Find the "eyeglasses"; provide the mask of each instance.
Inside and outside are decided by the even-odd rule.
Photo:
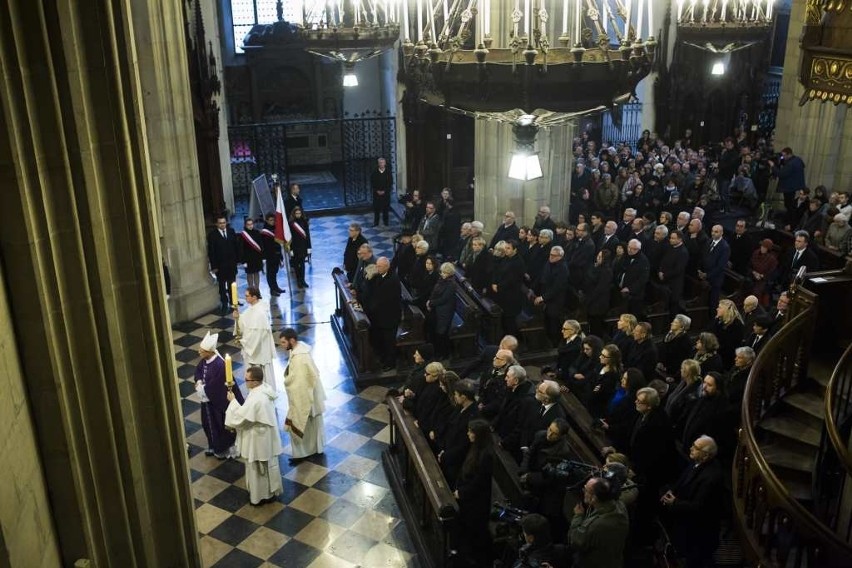
[[[640,405],[646,406],[649,404],[644,400],[642,400],[637,398],[635,401],[635,404]]]
[[[698,446],[694,443],[691,447],[691,449],[704,453],[706,453],[706,450]]]
[[[264,380],[260,379],[246,378],[245,381],[248,382],[261,382]]]
[[[602,353],[598,356],[600,356],[600,358],[608,359],[612,357],[606,354]]]

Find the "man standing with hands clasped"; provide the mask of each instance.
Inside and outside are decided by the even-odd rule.
[[[372,173],[370,178],[373,195],[374,226],[378,226],[380,215],[385,226],[388,226],[390,203],[390,196],[393,186],[393,179],[385,158],[378,158],[377,163],[377,167]]]
[[[236,447],[246,466],[245,477],[251,504],[257,506],[273,501],[283,490],[282,480],[277,456],[282,453],[274,402],[277,396],[274,390],[264,382],[263,368],[254,365],[246,371],[245,381],[249,391],[244,404],[240,404],[231,390],[226,396],[230,402],[225,414],[225,425],[236,430]]]
[[[284,381],[288,399],[288,411],[284,426],[291,436],[292,457],[289,461],[292,466],[310,456],[323,453],[325,440],[323,416],[326,396],[317,368],[311,355],[311,346],[299,341],[296,331],[291,328],[285,328],[281,333],[280,345],[289,352],[289,361],[284,374]]]

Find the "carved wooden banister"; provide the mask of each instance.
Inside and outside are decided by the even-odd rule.
[[[818,517],[793,497],[774,472],[764,456],[756,438],[757,425],[774,403],[807,378],[808,359],[816,316],[816,297],[801,288],[796,294],[806,296],[800,299],[798,312],[766,345],[753,364],[745,390],[742,409],[742,421],[732,475],[735,518],[742,536],[746,554],[756,563],[766,566],[847,566],[852,555],[852,548]]]

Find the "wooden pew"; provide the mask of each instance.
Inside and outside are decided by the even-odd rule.
[[[534,303],[535,293],[524,285],[521,292],[524,296],[524,306],[521,313],[517,319],[518,326],[523,343],[527,351],[549,350],[552,347],[546,333],[546,323],[543,304],[535,305]]]
[[[456,302],[454,315],[449,334],[453,349],[453,357],[456,359],[477,356],[478,339],[480,332],[480,323],[482,319],[482,312],[474,300],[460,288],[456,281],[452,281]]]
[[[331,273],[337,290],[336,305],[336,314],[342,323],[340,330],[340,336],[344,341],[346,350],[350,353],[350,359],[354,362],[358,372],[367,372],[375,366],[375,357],[370,342],[369,334],[370,322],[368,317],[359,306],[349,288],[349,282],[345,274],[341,269],[336,267]]]
[[[401,284],[402,314],[402,319],[397,334],[397,340],[396,344],[402,358],[406,363],[412,359],[414,349],[426,341],[425,324],[425,316],[420,308],[413,303],[413,297],[404,284]]]
[[[454,276],[457,287],[457,289],[470,298],[473,303],[479,308],[481,316],[480,323],[480,327],[482,339],[486,345],[491,345],[498,344],[502,336],[501,320],[502,316],[502,309],[492,300],[481,295],[464,276],[463,269],[457,268]]]
[[[388,405],[390,418],[390,446],[382,453],[382,463],[393,492],[401,511],[418,554],[418,561],[425,567],[441,567],[450,565],[450,546],[449,535],[455,528],[458,515],[458,504],[446,482],[432,451],[421,431],[414,423],[413,417],[405,411],[395,397],[388,397],[386,401]]]

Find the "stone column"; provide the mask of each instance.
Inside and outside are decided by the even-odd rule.
[[[175,322],[194,318],[218,306],[218,293],[208,274],[205,224],[198,170],[193,116],[182,9],[180,0],[128,0],[127,5],[132,14],[132,32],[140,49],[136,53],[143,105],[146,118],[144,125],[150,157],[151,172],[155,180],[158,220],[163,258],[169,268],[171,280],[170,314]],[[224,162],[228,167],[223,173],[230,184],[230,162]]]
[[[540,206],[549,205],[555,220],[567,220],[568,214],[571,161],[571,145],[575,126],[570,124],[539,131],[535,142],[544,176],[537,180],[522,182],[508,178],[511,155],[516,149],[511,125],[492,121],[478,120],[475,125],[475,178],[474,217],[485,224],[485,231],[491,234],[501,221],[503,213],[507,210],[515,211],[519,224],[531,224]]]
[[[774,147],[778,151],[788,146],[806,163],[806,181],[811,188],[821,184],[833,191],[850,191],[849,181],[852,177],[852,116],[847,106],[811,101],[799,107],[804,88],[798,80],[800,64],[800,38],[805,21],[806,2],[792,2],[784,65],[777,115]]]
[[[174,97],[145,70],[145,57],[177,86],[186,80],[179,0],[129,0],[63,0],[35,4],[28,0],[8,0],[0,14],[0,179],[4,204],[0,211],[0,254],[10,313],[0,317],[0,328],[13,322],[20,374],[26,381],[25,397],[30,408],[59,550],[59,564],[70,567],[83,558],[96,567],[196,566],[200,564],[161,263],[162,254],[154,191],[155,168],[185,182],[180,187],[189,195],[193,153],[176,143],[160,164],[154,164],[148,149],[169,139],[149,140],[146,126],[172,117],[145,114],[144,97]],[[158,29],[149,36],[135,36],[135,24],[159,10]],[[174,136],[182,135],[188,121],[174,121]],[[191,225],[196,216],[188,215],[179,222]],[[180,48],[158,49],[157,42]],[[46,556],[52,545],[46,531]]]

